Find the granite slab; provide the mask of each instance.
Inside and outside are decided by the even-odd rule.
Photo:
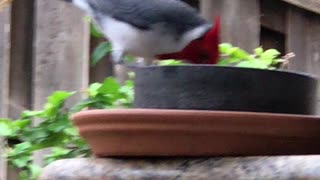
[[[261,157],[215,158],[140,158],[105,158],[84,158],[60,160],[48,165],[41,174],[40,180],[118,180],[144,180],[148,179],[157,180],[169,180],[173,179],[184,180],[205,180],[209,179],[238,180],[287,180],[291,179],[308,180],[320,180],[320,156],[282,156],[280,157]]]

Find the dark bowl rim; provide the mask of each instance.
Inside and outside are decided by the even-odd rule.
[[[282,70],[277,69],[273,70],[265,69],[249,68],[245,68],[228,66],[209,65],[203,64],[190,64],[192,65],[187,64],[185,65],[173,65],[159,66],[155,65],[145,66],[136,66],[133,68],[134,70],[141,69],[154,69],[173,68],[180,68],[189,67],[187,68],[194,67],[215,68],[216,70],[217,68],[222,69],[235,69],[239,71],[243,70],[244,71],[250,71],[263,72],[274,73],[278,73],[282,74],[282,73],[295,75],[313,79],[316,80],[320,79],[319,78],[318,76],[310,73],[302,72],[298,72],[293,70],[289,70],[281,69]]]

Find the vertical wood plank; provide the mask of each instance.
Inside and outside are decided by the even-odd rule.
[[[34,1],[32,0],[24,1],[26,0],[15,0],[12,5],[11,32],[11,54],[10,75],[9,112],[9,118],[18,118],[21,112],[27,109],[31,109],[31,96],[32,74],[32,59],[33,37],[33,13]]]
[[[296,57],[292,60],[290,64],[290,68],[294,70],[316,74],[320,76],[320,53],[319,49],[320,45],[320,15],[314,14],[298,8],[290,7],[288,14],[288,25],[287,50],[296,54]]]
[[[221,16],[222,14],[221,15],[223,5],[223,1],[221,0],[199,0],[200,2],[200,9],[202,16],[209,20],[210,21],[214,20],[216,16]]]
[[[320,79],[320,15],[318,14],[308,13],[308,17],[309,21],[306,22],[308,23],[307,26],[308,34],[306,42],[307,42],[307,52],[306,50],[307,56],[306,58],[308,63],[307,65],[307,68],[308,72],[315,74],[317,74],[319,77]]]
[[[287,4],[281,1],[277,0],[261,0],[260,4],[261,10],[261,25],[275,31],[285,34],[287,29],[286,25],[287,5]]]
[[[306,58],[307,54],[306,49],[307,42],[306,29],[307,22],[308,20],[304,11],[304,10],[299,9],[297,8],[291,7],[288,9],[287,22],[288,26],[287,39],[287,51],[290,52],[294,52],[296,55],[296,57],[290,61],[290,63],[289,68],[298,71],[306,72],[307,70],[307,63]]]
[[[87,23],[84,19],[84,13],[78,9],[62,1],[44,0],[36,0],[35,9],[37,13],[35,20],[35,40],[33,81],[33,108],[38,109],[42,108],[48,96],[53,92],[59,90],[63,90],[72,91],[81,89],[87,87],[88,83],[88,62],[89,40],[89,28]],[[41,165],[42,160],[41,153],[37,153],[35,156],[35,162]]]
[[[8,98],[9,90],[8,92],[9,86],[9,70],[10,48],[10,17],[11,7],[6,7],[6,8],[0,11],[0,118],[3,117],[8,117]],[[7,165],[5,160],[3,157],[4,151],[3,142],[3,141],[0,137],[0,180],[6,180],[7,178]]]
[[[212,20],[214,16],[219,15],[221,18],[221,42],[228,42],[234,44],[232,45],[238,46],[246,50],[250,51],[255,47],[259,46],[260,28],[260,9],[259,0],[248,0],[244,1],[236,0],[201,0],[200,3],[201,10],[203,15],[209,19]]]
[[[314,14],[298,8],[294,7],[290,7],[288,13],[288,28],[287,47],[287,51],[296,53],[296,57],[290,62],[289,67],[291,69],[297,71],[310,73],[316,75],[320,78],[320,53],[319,49],[320,45],[320,15]],[[320,113],[320,105],[318,102],[318,113]],[[319,96],[320,98],[320,91]]]
[[[9,77],[9,73],[10,45],[10,17],[11,7],[7,7],[7,8],[1,11],[0,12],[0,78],[0,117],[7,117],[8,115],[8,103]]]

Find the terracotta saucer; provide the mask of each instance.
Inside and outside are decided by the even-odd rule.
[[[80,134],[88,143],[92,149],[93,153],[98,156],[173,156],[242,156],[265,155],[295,155],[320,154],[320,117],[316,116],[261,113],[235,112],[217,111],[181,110],[129,109],[121,110],[96,110],[84,111],[76,114],[72,117],[74,124],[80,129]]]

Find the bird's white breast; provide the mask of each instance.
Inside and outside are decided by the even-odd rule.
[[[91,9],[89,5],[86,0],[72,0],[72,3],[79,8],[84,10],[85,11],[89,13],[91,10]]]
[[[164,33],[161,28],[155,28],[148,30],[142,30],[135,27],[127,23],[116,20],[110,17],[104,16],[101,26],[102,30],[107,37],[111,42],[115,50],[122,50],[125,52],[135,56],[151,58],[150,57],[161,54],[177,52],[183,49],[188,43],[196,38],[200,37],[205,31],[205,27],[200,27],[181,35],[180,41],[172,34],[168,33]]]

